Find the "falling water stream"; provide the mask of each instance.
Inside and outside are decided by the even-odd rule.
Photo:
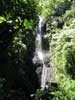
[[[46,65],[44,63],[44,55],[45,57],[43,50],[42,45],[43,47],[43,42],[42,44],[44,35],[43,29],[44,27],[44,21],[45,23],[44,17],[39,16],[39,20],[38,29],[37,37],[36,38],[38,42],[37,43],[37,49],[38,47],[37,52],[38,58],[41,60],[42,64],[42,68],[41,81],[41,89],[44,89],[46,85],[47,71]]]

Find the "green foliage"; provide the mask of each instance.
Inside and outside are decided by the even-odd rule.
[[[41,8],[38,10],[40,15],[42,15],[46,17],[48,16],[48,18],[47,23],[48,21],[47,32],[49,34],[50,50],[51,57],[50,62],[51,60],[55,69],[55,77],[56,81],[58,84],[58,88],[57,90],[49,91],[48,90],[48,94],[52,94],[53,97],[51,99],[51,95],[45,95],[45,91],[37,91],[36,100],[54,100],[74,100],[75,98],[75,17],[75,1],[73,0],[62,0],[64,1],[56,0],[51,1],[49,0],[43,0],[45,1],[39,0],[39,4],[38,8]],[[47,15],[51,15],[49,16]]]
[[[28,58],[33,56],[33,52],[35,47],[35,34],[34,36],[33,32],[36,26],[37,13],[36,12],[36,2],[33,0],[14,0],[16,1],[11,0],[7,1],[8,0],[0,0],[0,79],[1,77],[5,79],[6,79],[6,87],[2,86],[4,87],[0,88],[0,100],[6,100],[4,99],[15,100],[26,100],[27,97],[25,97],[26,93],[25,92],[29,93],[26,95],[29,95],[30,91],[35,90],[35,86],[33,85],[36,85],[33,78],[32,80],[30,77],[35,77],[34,73],[31,71],[33,71],[33,69],[32,67],[30,68],[31,62],[27,60],[32,58]],[[19,83],[20,85],[20,91],[19,88]],[[24,88],[25,90],[25,91],[23,90]],[[29,64],[30,62],[30,65],[27,64]],[[33,73],[32,75],[31,72]],[[25,73],[26,71],[26,75]]]
[[[75,7],[74,0],[26,0],[14,0],[16,1],[11,0],[7,1],[8,0],[0,0],[0,77],[5,77],[0,79],[0,99],[20,100],[24,100],[26,99],[25,95],[26,93],[25,92],[27,91],[27,94],[33,91],[35,87],[34,85],[36,84],[31,77],[32,76],[35,78],[34,70],[31,65],[31,68],[30,66],[31,62],[30,61],[31,57],[33,57],[33,53],[35,46],[35,36],[33,32],[37,23],[37,15],[41,15],[49,19],[45,21],[49,22],[48,23],[47,30],[50,37],[49,39],[50,45],[50,50],[52,63],[54,64],[56,81],[59,85],[58,90],[48,90],[43,90],[45,91],[39,90],[38,89],[35,95],[35,100],[68,100],[75,99],[75,51]],[[12,90],[12,86],[13,87],[15,83],[15,76],[18,80],[22,80],[23,81],[19,83],[24,83],[23,89],[24,87],[26,91],[21,90],[21,88],[17,90]],[[15,69],[19,74],[16,76],[15,71]],[[15,96],[16,92],[17,93],[19,94]]]
[[[52,87],[49,88],[45,90],[37,90],[35,97],[36,98],[32,100],[41,100],[39,99],[44,100],[74,100],[75,98],[75,81],[73,80],[69,80],[67,79],[64,83],[60,84],[58,84],[58,88],[57,89],[53,88],[55,89],[51,89]]]
[[[51,93],[51,90],[47,89],[46,90],[42,90],[38,89],[35,95],[35,96],[34,100],[41,100],[39,99],[44,100],[52,100],[52,99],[54,96],[55,95]]]
[[[0,23],[3,23],[1,22],[6,21],[6,19],[2,16],[0,16]]]
[[[17,48],[20,47],[18,48],[22,50],[23,48],[25,51],[29,49],[29,45],[31,48],[31,44],[32,44],[34,40],[33,31],[35,27],[36,23],[37,14],[36,13],[36,2],[34,0],[30,1],[32,0],[18,0],[20,1],[16,0],[16,1],[11,0],[9,1],[5,0],[1,0],[0,3],[1,10],[0,11],[0,20],[1,36],[1,40],[3,44],[1,45],[7,45],[6,43],[9,42],[11,44],[8,44],[7,49],[9,50],[10,45],[11,46],[13,50],[13,47],[17,47],[14,49],[16,50],[12,52],[18,51]],[[8,35],[10,39],[8,42],[8,37]],[[7,29],[5,28],[6,26],[7,28]]]
[[[75,7],[70,8],[72,9],[66,11],[64,18],[66,19],[70,19],[72,16],[74,19],[75,15]]]
[[[55,66],[56,72],[56,80],[60,82],[61,80],[61,82],[65,80],[66,80],[66,78],[72,77],[74,75],[73,70],[74,70],[75,56],[74,58],[75,46],[74,48],[75,44],[75,37],[74,39],[75,35],[75,32],[74,34],[75,29],[71,29],[69,30],[64,30],[59,33],[58,33],[54,35],[53,34],[51,45],[52,59],[53,62]],[[69,71],[73,71],[71,72],[69,74]]]
[[[74,6],[73,1],[68,1],[66,0],[58,3],[57,4],[57,5],[53,15],[50,16],[48,20],[48,27],[50,34],[50,39],[49,37],[50,45],[50,50],[51,56],[51,60],[55,69],[55,77],[57,84],[58,82],[58,86],[59,86],[57,91],[55,91],[49,92],[54,95],[52,100],[74,100],[75,98],[75,88],[74,90],[75,86],[75,55],[74,57],[75,53],[75,22],[74,15],[75,17],[74,12],[75,10]],[[63,10],[65,12],[63,13],[59,13],[59,9]]]
[[[1,17],[2,15],[6,17],[6,19],[8,19],[14,17],[18,17],[19,16],[23,18],[29,18],[27,19],[31,18],[29,19],[34,19],[35,15],[35,7],[34,7],[36,3],[35,2],[34,0],[30,1],[31,0],[14,0],[16,1],[11,0],[9,1],[5,0],[1,0],[0,3],[1,8],[0,9],[1,9],[0,12]],[[33,15],[34,13],[34,17]]]
[[[56,0],[39,0],[38,2],[37,11],[38,9],[38,14],[43,16],[48,17],[48,16],[53,14],[60,15],[64,13],[66,9],[68,9],[70,7],[70,3],[73,1],[69,0],[62,0],[64,1]]]
[[[74,100],[75,98],[75,81],[73,80],[66,80],[65,82],[61,84],[58,90],[51,93],[55,96],[54,97],[52,100],[58,100],[56,99],[65,100]]]
[[[51,57],[50,62],[51,60],[53,64],[55,69],[55,76],[56,82],[57,82],[59,86],[58,85],[58,90],[48,91],[48,93],[53,95],[52,99],[50,95],[45,95],[45,91],[39,92],[41,91],[38,91],[36,96],[37,98],[37,100],[41,99],[42,100],[73,100],[75,99],[75,68],[75,17],[74,19],[75,15],[75,5],[74,0],[62,0],[64,1],[56,0],[51,1],[49,0],[39,0],[39,3],[38,8],[41,8],[37,11],[39,11],[39,14],[49,18],[48,19],[47,22],[48,22],[47,27],[47,33],[49,34],[50,50]]]

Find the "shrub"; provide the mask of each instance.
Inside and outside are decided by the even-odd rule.
[[[57,81],[63,83],[61,82],[67,80],[65,79],[75,78],[75,73],[74,72],[75,66],[74,68],[75,60],[75,55],[74,57],[75,49],[75,29],[71,29],[67,30],[64,30],[59,33],[54,34],[52,37],[51,46],[50,47],[52,55],[52,58],[51,58],[54,65],[55,66],[56,80]]]

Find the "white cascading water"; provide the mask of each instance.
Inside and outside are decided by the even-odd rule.
[[[42,27],[45,21],[44,22],[44,17],[40,16],[39,17],[39,21],[38,28],[39,32],[37,33],[37,37],[36,38],[38,42],[36,43],[39,44],[37,48],[38,48],[37,53],[38,57],[42,62],[43,68],[42,69],[41,82],[41,89],[44,89],[46,85],[47,71],[46,65],[44,63],[44,55],[42,47],[42,42],[43,38],[42,40],[44,34],[42,30]]]
[[[43,33],[42,35],[42,29],[43,19],[40,15],[39,17],[39,21],[38,28],[39,31],[37,35],[38,44],[38,48],[37,55],[38,53],[38,58],[43,61],[44,55],[42,49],[42,37]]]

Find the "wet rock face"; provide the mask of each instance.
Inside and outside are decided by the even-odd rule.
[[[41,26],[42,33],[44,33],[45,35],[46,31],[46,23],[43,23],[42,28]]]
[[[53,67],[50,62],[50,52],[46,51],[43,51],[44,57],[43,61],[44,61],[45,70],[46,74],[46,84],[53,83],[54,81],[54,71]],[[42,77],[43,66],[43,62],[40,60],[39,59],[37,54],[35,53],[33,60],[34,65],[35,63],[36,68],[35,72],[36,72],[38,78],[39,86],[40,88],[41,84],[41,77],[42,79],[41,75]]]
[[[42,66],[38,66],[36,69],[36,73],[38,77],[39,87],[40,87],[41,82],[41,78],[42,70]]]
[[[33,62],[36,68],[35,72],[36,72],[38,80],[39,86],[40,88],[41,80],[42,68],[43,67],[41,59],[40,61],[38,57],[36,53],[33,59]]]
[[[35,55],[33,59],[33,63],[35,64],[36,68],[36,70],[35,70],[38,77],[38,81],[41,86],[41,78],[43,66],[43,61],[40,60],[36,52]],[[48,69],[49,68],[50,68],[49,58],[48,58],[47,54],[44,54],[44,63]]]

